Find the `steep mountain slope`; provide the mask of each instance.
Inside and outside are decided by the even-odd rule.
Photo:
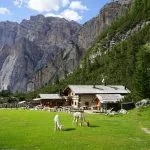
[[[73,35],[80,29],[80,25],[74,22],[70,22],[64,19],[50,17],[46,18],[41,15],[37,15],[39,16],[34,16],[29,19],[31,20],[22,20],[21,24],[10,22],[1,22],[0,25],[0,83],[0,89],[6,89],[8,88],[13,91],[18,91],[22,92],[26,91],[29,80],[36,71],[40,69],[44,66],[50,61],[53,65],[52,66],[53,69],[57,70],[57,68],[61,68],[56,62],[55,58],[60,52],[64,53],[64,50],[67,50],[67,47],[71,48],[76,46],[72,41]],[[80,56],[74,57],[74,63],[70,62],[70,65],[73,69],[78,62],[79,62]],[[77,53],[75,48],[74,47],[74,53]],[[70,53],[68,51],[68,57],[70,57]],[[63,58],[60,58],[60,62],[61,60]]]

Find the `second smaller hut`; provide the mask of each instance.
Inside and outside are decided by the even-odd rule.
[[[48,107],[52,108],[58,106],[56,107],[63,106],[64,102],[65,104],[65,99],[58,94],[39,94],[39,98],[33,99],[35,101],[39,101],[42,106],[44,107]]]

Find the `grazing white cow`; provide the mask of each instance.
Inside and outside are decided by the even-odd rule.
[[[80,112],[75,112],[73,115],[73,125],[75,123],[77,126],[79,122],[82,127],[82,125],[85,120],[85,119],[82,113]]]
[[[55,126],[55,128],[56,132],[58,130],[63,130],[63,125],[61,125],[59,119],[59,115],[57,115],[59,114],[55,115],[54,120]]]

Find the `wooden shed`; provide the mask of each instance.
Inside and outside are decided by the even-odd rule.
[[[51,107],[59,106],[57,107],[62,106],[63,106],[66,100],[61,96],[58,94],[39,94],[39,98],[33,99],[35,101],[39,101],[42,106]]]

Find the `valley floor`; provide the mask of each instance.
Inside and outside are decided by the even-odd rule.
[[[59,113],[61,122],[64,126],[65,130],[63,131],[54,131],[54,124],[53,119],[56,113],[55,112],[26,110],[0,110],[0,150],[46,150],[50,149],[57,150],[115,150],[150,150],[150,135],[143,130],[145,127],[148,131],[150,128],[150,107],[146,108],[135,109],[131,111],[126,115],[106,116],[102,114],[85,114],[85,118],[90,121],[90,127],[84,126],[76,126],[72,124],[72,114],[62,113],[64,112]]]

